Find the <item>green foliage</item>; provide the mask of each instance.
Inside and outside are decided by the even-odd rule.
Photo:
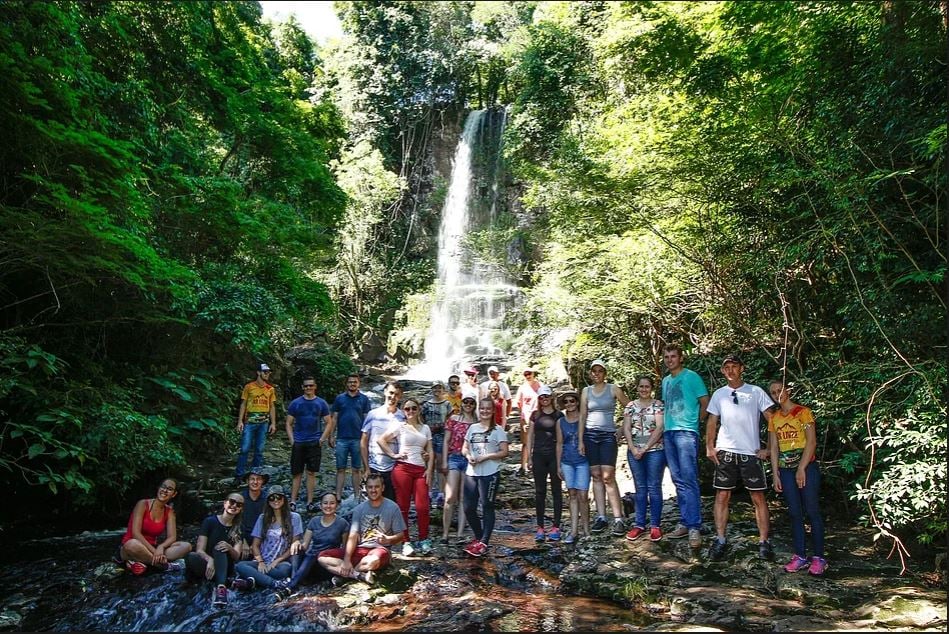
[[[329,163],[338,157],[344,133],[342,116],[330,100],[310,96],[309,88],[321,73],[313,45],[295,23],[263,26],[256,3],[39,3],[12,1],[0,4],[0,149],[0,216],[5,231],[0,243],[0,363],[12,372],[0,392],[5,485],[21,479],[62,495],[63,503],[86,503],[123,493],[142,473],[171,468],[223,438],[222,421],[232,418],[233,401],[220,397],[239,382],[249,358],[269,356],[308,337],[325,333],[336,312],[327,288],[312,276],[313,263],[329,251],[347,199],[330,172]]]
[[[720,380],[715,358],[737,348],[758,358],[757,378],[783,377],[796,384],[800,401],[813,405],[821,431],[820,454],[831,487],[866,505],[867,519],[891,537],[915,535],[924,543],[945,534],[945,506],[934,493],[945,490],[944,437],[931,422],[944,419],[945,362],[934,342],[944,341],[946,259],[944,253],[946,31],[937,2],[859,3],[828,8],[822,3],[734,2],[710,3],[651,2],[647,3],[551,3],[517,41],[514,65],[519,83],[506,145],[523,188],[535,251],[533,286],[515,322],[536,334],[517,350],[523,354],[555,339],[570,369],[598,355],[609,358],[619,381],[640,372],[661,373],[661,344],[675,341],[695,350],[690,365],[708,365],[711,388]]]

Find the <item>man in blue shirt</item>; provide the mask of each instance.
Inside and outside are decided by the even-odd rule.
[[[326,401],[316,395],[316,382],[313,376],[305,376],[302,383],[303,395],[293,400],[288,407],[286,421],[286,431],[292,447],[290,460],[292,480],[290,511],[296,511],[296,503],[300,488],[304,466],[307,472],[307,512],[314,513],[317,509],[313,499],[315,491],[317,473],[319,469],[321,458],[321,448],[324,438],[328,438],[324,430],[329,428],[331,420],[330,410]]]
[[[358,374],[350,374],[346,381],[346,391],[336,397],[331,407],[332,419],[326,430],[325,435],[331,447],[335,447],[336,467],[337,471],[336,482],[336,498],[342,500],[347,464],[351,465],[353,490],[355,495],[359,494],[361,473],[363,466],[360,453],[361,429],[366,416],[372,408],[371,402],[367,396],[360,391],[360,378]],[[332,434],[336,430],[335,441]]]
[[[670,373],[662,380],[662,399],[665,405],[665,413],[663,442],[671,477],[675,486],[680,514],[680,524],[667,536],[674,539],[688,536],[690,548],[701,547],[701,504],[698,474],[698,450],[699,426],[707,417],[709,394],[700,376],[683,365],[684,354],[681,347],[675,344],[664,346],[663,359]]]

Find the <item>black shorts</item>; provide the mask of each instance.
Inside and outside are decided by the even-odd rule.
[[[308,472],[315,473],[319,471],[321,459],[321,447],[318,441],[299,443],[292,444],[290,464],[291,470],[291,475],[297,475],[302,473],[305,465]]]
[[[739,477],[747,491],[762,491],[767,489],[767,482],[762,462],[756,456],[733,453],[719,450],[717,454],[719,462],[715,469],[714,478],[714,489],[729,490],[736,488]]]

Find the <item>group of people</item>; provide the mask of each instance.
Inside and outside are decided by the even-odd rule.
[[[711,560],[722,560],[728,549],[726,534],[731,494],[740,480],[751,495],[759,536],[759,556],[773,560],[763,460],[772,462],[774,489],[783,494],[790,514],[794,555],[783,569],[821,575],[825,569],[814,419],[810,409],[792,401],[790,387],[780,380],[769,384],[769,393],[742,380],[745,365],[738,355],[727,355],[720,366],[727,383],[710,396],[700,375],[685,367],[682,348],[671,344],[662,351],[668,373],[661,382],[663,400],[655,399],[655,383],[649,375],[637,378],[635,399],[628,398],[621,387],[608,381],[605,361],[591,362],[588,387],[553,392],[529,367],[514,398],[494,365],[489,370],[489,380],[477,384],[478,369],[471,367],[444,383],[434,382],[430,399],[405,398],[399,382],[385,383],[382,404],[375,408],[361,391],[359,375],[347,376],[346,389],[331,405],[316,395],[316,381],[309,375],[302,379],[303,394],[287,406],[286,429],[291,445],[291,494],[278,484],[267,488],[269,477],[262,469],[263,442],[276,423],[274,391],[266,364],[257,367],[257,378],[243,389],[238,425],[242,438],[236,476],[247,487],[226,497],[220,510],[204,519],[195,546],[178,540],[173,501],[179,490],[174,479],[163,480],[154,497],[135,504],[117,558],[134,574],[155,570],[185,570],[188,578],[211,580],[215,605],[227,605],[228,589],[273,588],[280,599],[305,581],[358,579],[371,583],[375,572],[389,563],[392,549],[400,544],[403,557],[432,551],[430,500],[444,501],[441,544],[448,544],[457,507],[457,538],[468,556],[483,557],[492,538],[502,462],[509,455],[506,421],[516,406],[523,439],[520,472],[534,476],[536,541],[573,541],[606,530],[632,541],[644,536],[654,541],[662,539],[662,478],[667,465],[675,487],[680,518],[669,538],[686,538],[694,549],[703,544],[698,469],[700,423],[705,423],[706,457],[715,465],[714,540],[708,552]],[[633,526],[628,531],[615,474],[619,440],[624,438],[635,487]],[[336,449],[336,488],[314,503],[316,477],[324,444]],[[349,520],[337,516],[349,466],[354,493],[364,486],[366,500],[355,507]],[[305,527],[295,504],[306,471],[306,511],[315,514]],[[568,492],[569,530],[561,535],[564,483]],[[811,524],[812,554],[806,557],[804,515]],[[762,447],[759,422],[762,415],[768,421],[768,442]],[[546,527],[547,485],[553,500],[552,523]],[[410,507],[415,504],[415,541],[410,536]],[[594,516],[591,523],[588,491],[592,483]],[[245,473],[246,459],[254,447],[254,463]],[[622,411],[622,427],[616,428],[617,405]],[[474,539],[463,539],[466,524]]]

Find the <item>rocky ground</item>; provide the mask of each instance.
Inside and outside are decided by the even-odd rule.
[[[606,600],[629,613],[621,628],[663,631],[707,630],[802,631],[835,630],[895,630],[946,631],[946,577],[929,562],[913,561],[909,571],[901,575],[899,560],[887,559],[866,529],[828,521],[827,544],[829,568],[825,577],[785,573],[780,565],[791,556],[783,506],[777,498],[770,498],[776,561],[759,560],[753,510],[745,494],[735,493],[728,534],[731,548],[724,561],[712,562],[708,557],[709,536],[700,549],[690,549],[686,540],[630,541],[601,533],[571,546],[550,542],[538,545],[533,538],[533,486],[531,478],[516,476],[520,445],[514,432],[499,499],[499,522],[489,555],[474,568],[457,545],[440,546],[428,557],[395,558],[393,565],[372,587],[358,582],[319,593],[304,593],[290,600],[303,612],[318,612],[338,626],[347,624],[376,630],[397,629],[432,630],[482,629],[512,609],[514,593],[523,593],[525,602],[532,596],[577,596]],[[195,467],[197,472],[212,474],[191,484],[209,504],[222,499],[230,484],[231,463]],[[463,610],[441,601],[441,609],[418,599],[445,582],[485,596],[474,610],[468,601]],[[265,453],[273,481],[289,485],[288,444],[280,429]],[[335,466],[325,451],[319,489],[333,487]],[[665,503],[663,531],[671,532],[678,514],[673,497]],[[633,490],[624,455],[617,470],[621,493]],[[711,496],[703,498],[703,515],[711,526]],[[440,526],[440,514],[434,515],[433,526]],[[409,393],[423,387],[410,385]]]

